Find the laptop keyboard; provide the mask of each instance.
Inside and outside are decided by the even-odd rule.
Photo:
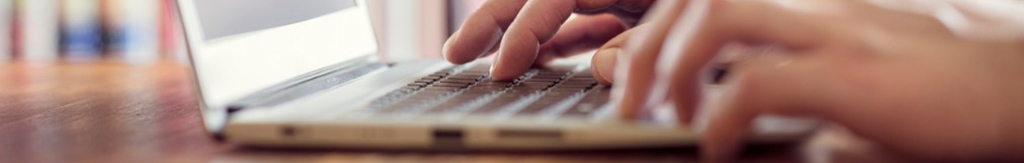
[[[589,118],[603,106],[607,103],[610,90],[608,86],[598,84],[590,70],[583,70],[575,73],[570,69],[533,69],[513,81],[492,81],[489,75],[489,65],[478,64],[471,66],[458,66],[447,68],[419,79],[403,87],[373,101],[370,105],[371,111],[380,114],[405,115],[409,116],[422,115],[443,115],[451,117],[459,117],[467,115],[484,115],[505,118],[515,116],[526,116],[546,118],[557,118],[566,117]]]

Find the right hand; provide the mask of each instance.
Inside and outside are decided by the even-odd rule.
[[[448,61],[457,64],[466,63],[497,51],[497,56],[491,71],[491,78],[498,80],[510,80],[519,77],[532,67],[540,67],[552,60],[599,47],[598,54],[594,61],[606,66],[594,69],[599,81],[610,84],[615,56],[603,55],[599,54],[615,54],[631,32],[625,30],[634,26],[655,0],[490,0],[469,16],[460,29],[448,39],[442,53]],[[587,14],[566,22],[572,13]]]
[[[1024,79],[1024,15],[1024,2],[1004,0],[969,1],[869,0],[692,0],[688,1],[660,1],[645,19],[650,30],[637,31],[626,45],[614,89],[623,118],[633,118],[642,110],[664,105],[675,106],[679,118],[686,122],[696,111],[707,112],[707,125],[701,132],[702,159],[725,161],[734,158],[750,128],[753,119],[762,115],[810,116],[839,125],[890,150],[914,157],[942,161],[1004,159],[1024,159]],[[719,87],[724,90],[718,99],[707,98],[705,70],[716,62],[729,60],[729,74]],[[730,44],[745,47],[774,47],[778,49],[744,54],[742,49],[737,58],[723,59],[720,52],[730,52]]]

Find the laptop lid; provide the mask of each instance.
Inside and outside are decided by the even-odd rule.
[[[227,116],[226,106],[248,95],[324,68],[344,63],[353,64],[368,62],[377,62],[377,43],[364,0],[247,0],[243,1],[229,0],[178,0],[178,9],[184,25],[190,60],[203,111],[204,121],[209,130],[218,131]]]

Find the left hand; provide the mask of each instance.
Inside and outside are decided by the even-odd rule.
[[[512,80],[522,75],[532,67],[541,66],[552,60],[603,46],[602,49],[615,48],[628,37],[627,29],[633,28],[655,0],[490,0],[470,15],[460,29],[448,39],[443,49],[446,60],[456,64],[467,63],[497,51],[497,56],[491,71],[491,77],[497,80]],[[571,20],[567,19],[574,13],[585,14]],[[597,78],[606,83],[608,78]]]

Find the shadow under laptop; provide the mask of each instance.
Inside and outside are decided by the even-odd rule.
[[[216,157],[211,161],[218,162],[325,162],[341,160],[347,160],[344,162],[519,162],[523,161],[530,162],[694,162],[699,160],[699,149],[693,146],[685,147],[644,148],[624,149],[586,149],[564,150],[469,150],[449,149],[439,150],[389,149],[328,148],[294,148],[243,146],[238,146]],[[777,144],[760,144],[747,147],[740,158],[745,162],[749,161],[758,162],[794,162],[798,161],[800,143],[781,143]]]

